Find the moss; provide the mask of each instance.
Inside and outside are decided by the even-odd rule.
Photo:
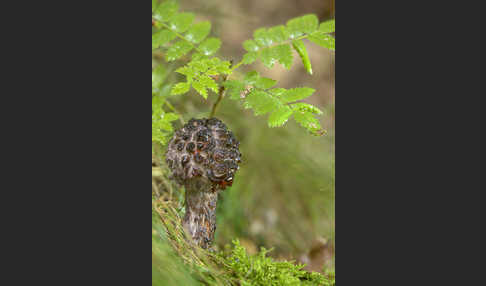
[[[238,279],[242,285],[330,285],[334,285],[334,282],[330,281],[322,274],[315,272],[309,272],[302,270],[305,265],[297,265],[292,262],[286,261],[276,261],[270,257],[266,257],[269,250],[262,248],[260,252],[254,255],[248,255],[244,247],[241,246],[238,240],[234,240],[231,254],[224,258],[230,266],[231,271]]]
[[[153,285],[282,285],[335,285],[334,274],[325,275],[315,272],[309,272],[302,270],[305,265],[297,265],[290,261],[277,261],[266,255],[270,251],[262,247],[261,252],[250,256],[236,238],[231,246],[227,246],[227,250],[217,253],[200,248],[189,240],[186,236],[181,225],[180,211],[176,209],[177,203],[169,201],[165,202],[160,200],[153,199],[152,238],[152,268]]]

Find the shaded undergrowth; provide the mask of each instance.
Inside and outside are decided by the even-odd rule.
[[[152,202],[152,267],[153,285],[283,285],[335,285],[333,274],[324,275],[316,272],[309,272],[302,270],[303,266],[287,261],[276,261],[266,254],[270,251],[263,248],[256,255],[249,255],[246,250],[237,239],[233,240],[231,246],[227,245],[224,250],[218,252],[201,248],[189,241],[186,236],[181,224],[181,215],[183,210],[178,203],[164,198],[159,200],[154,196]]]

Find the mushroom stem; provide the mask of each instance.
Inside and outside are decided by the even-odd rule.
[[[216,228],[216,206],[218,198],[218,190],[214,191],[211,184],[199,179],[193,179],[185,184],[186,193],[185,196],[185,215],[183,221],[183,226],[196,244],[205,249],[209,248],[213,241]]]

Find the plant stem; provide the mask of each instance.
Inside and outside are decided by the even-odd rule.
[[[224,85],[221,85],[219,88],[218,98],[217,99],[212,108],[209,118],[215,117],[214,116],[216,111],[218,107],[224,96],[225,89]],[[223,82],[226,81],[227,77],[226,75]]]
[[[224,96],[225,91],[225,87],[224,84],[227,80],[229,75],[225,75],[224,74],[223,79],[221,86],[219,88],[218,97],[215,103],[214,104],[209,117],[210,118],[214,117],[216,111],[218,107]],[[233,64],[233,60],[230,61],[231,65],[230,66],[234,65]]]

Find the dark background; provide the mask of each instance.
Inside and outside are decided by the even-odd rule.
[[[336,147],[336,270],[339,283],[350,285],[444,284],[449,285],[480,283],[482,279],[483,236],[481,232],[484,214],[483,201],[479,196],[484,189],[482,162],[484,158],[482,87],[483,45],[481,41],[481,8],[469,6],[466,1],[450,5],[403,2],[344,2],[336,3],[338,35],[336,74],[336,92],[338,109]],[[3,105],[6,127],[4,132],[9,170],[3,178],[3,236],[4,258],[9,262],[2,278],[25,285],[24,280],[65,285],[151,283],[148,198],[145,190],[149,188],[149,167],[145,168],[149,145],[145,141],[149,134],[148,99],[140,94],[149,92],[149,72],[142,55],[148,53],[148,46],[139,45],[149,37],[146,20],[148,5],[120,2],[103,5],[97,1],[72,4],[21,3],[18,15],[8,8],[4,10],[14,15],[6,35],[9,76],[17,75],[16,80],[4,80],[5,99],[16,103]],[[20,122],[25,128],[18,129],[14,122]]]

